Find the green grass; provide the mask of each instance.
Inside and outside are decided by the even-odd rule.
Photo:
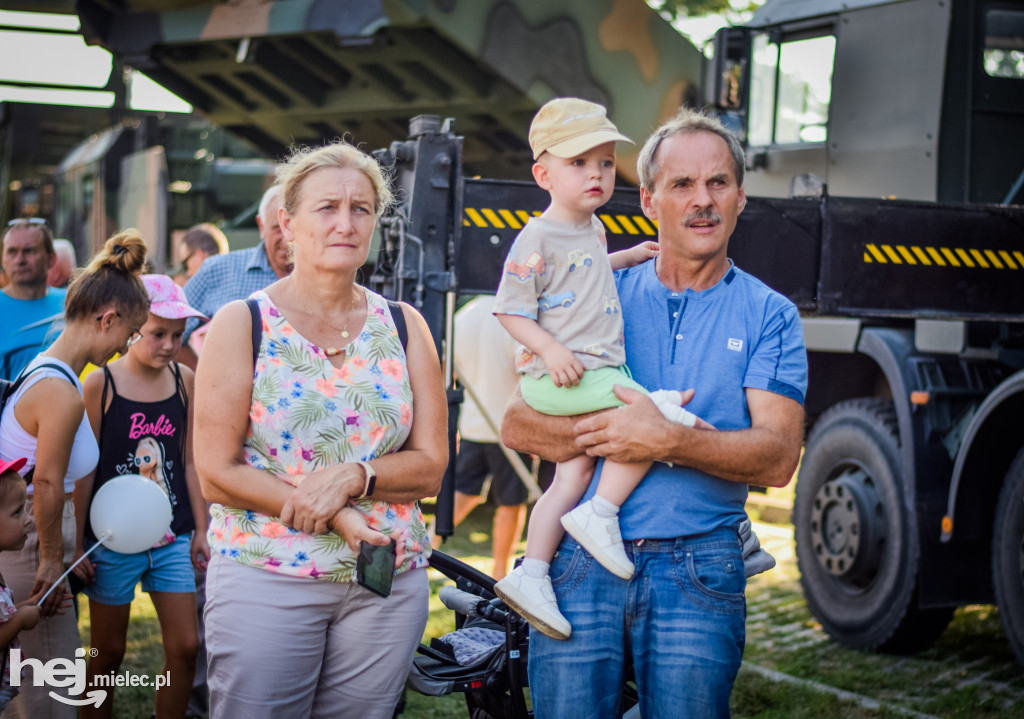
[[[129,671],[133,674],[154,677],[162,671],[163,659],[161,632],[155,610],[147,594],[137,590],[136,599],[133,603],[125,657],[120,672]],[[114,696],[114,719],[140,719],[150,716],[154,710],[154,689],[150,687],[122,687],[116,689]],[[90,629],[88,599],[83,595],[79,595],[79,627],[83,646],[90,647]]]
[[[887,719],[902,716],[883,708],[879,710],[863,708],[851,702],[841,700],[832,695],[799,686],[775,682],[745,670],[740,671],[730,702],[733,716],[754,719],[808,719],[826,717],[841,717],[845,719]]]

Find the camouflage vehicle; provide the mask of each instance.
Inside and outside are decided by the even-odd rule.
[[[462,163],[467,174],[515,178],[527,177],[531,157],[525,139],[531,117],[542,102],[556,95],[578,95],[604,104],[625,135],[640,140],[685,102],[696,102],[703,55],[640,0],[563,0],[559,2],[471,0],[364,0],[251,2],[126,1],[116,10],[100,0],[77,3],[85,39],[109,50],[187,100],[215,124],[249,140],[269,156],[278,157],[292,144],[309,144],[346,136],[371,149],[405,138],[409,118],[425,113],[450,117],[464,141]],[[620,165],[626,169],[635,163],[625,154]]]

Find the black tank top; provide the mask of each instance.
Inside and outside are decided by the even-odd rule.
[[[100,454],[92,495],[109,479],[126,474],[138,474],[154,481],[168,495],[172,508],[171,534],[156,546],[167,544],[175,536],[189,533],[196,528],[186,481],[184,464],[187,421],[187,402],[182,378],[177,363],[172,362],[169,366],[175,378],[176,392],[166,399],[154,402],[134,401],[119,395],[109,369],[103,368],[105,378],[101,406],[106,406],[108,387],[112,393],[110,405],[102,415],[99,440]],[[87,515],[85,535],[90,544],[96,541]]]

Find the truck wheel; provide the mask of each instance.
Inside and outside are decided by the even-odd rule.
[[[1000,616],[1007,638],[1020,663],[1024,665],[1024,450],[1020,450],[1005,477],[997,505],[993,535],[992,556],[993,585]]]
[[[794,522],[797,556],[803,590],[810,609],[828,634],[844,646],[898,652],[913,651],[927,646],[942,632],[952,617],[953,609],[923,610],[916,608],[916,590],[919,553],[916,524],[906,504],[899,471],[899,438],[893,402],[867,398],[841,402],[821,415],[808,439],[795,491]]]

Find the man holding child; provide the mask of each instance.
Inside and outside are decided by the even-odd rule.
[[[713,432],[669,421],[648,397],[633,389],[615,388],[623,407],[581,418],[544,415],[515,400],[504,417],[503,439],[508,446],[562,462],[582,453],[618,463],[655,462],[618,512],[624,548],[636,571],[630,581],[615,576],[569,536],[562,539],[549,571],[559,609],[572,626],[572,636],[564,642],[536,633],[531,635],[530,686],[537,717],[620,716],[625,665],[633,663],[643,717],[720,717],[729,715],[729,695],[741,662],[745,637],[745,577],[738,527],[743,519],[747,485],[784,486],[795,472],[802,442],[807,365],[797,309],[792,303],[731,263],[727,245],[746,200],[742,185],[744,164],[740,142],[714,119],[684,110],[657,130],[646,143],[638,159],[642,210],[659,225],[659,257],[616,272],[615,281],[623,315],[626,361],[635,380],[646,389],[696,389],[687,408],[716,428]],[[605,462],[600,463],[583,500],[593,498]]]

